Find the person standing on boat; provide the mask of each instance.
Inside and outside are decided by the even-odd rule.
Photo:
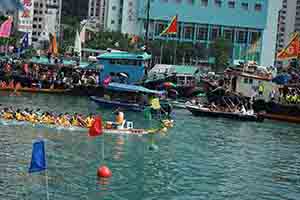
[[[264,86],[261,82],[260,80],[258,89],[259,93],[259,96],[263,96],[264,90],[265,90]]]

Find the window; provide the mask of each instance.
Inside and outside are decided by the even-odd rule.
[[[187,27],[185,27],[184,30],[184,38],[187,39],[193,39],[194,28],[189,26]]]
[[[222,5],[222,1],[220,0],[215,0],[215,3],[216,7],[221,7]]]
[[[249,79],[249,84],[253,84],[253,79]]]
[[[248,5],[249,7],[248,3],[242,3],[241,5],[243,10],[248,10]]]
[[[235,1],[229,1],[228,3],[228,7],[231,8],[235,8]]]
[[[213,41],[217,39],[221,34],[221,29],[218,27],[213,27],[211,31],[211,40]]]
[[[226,29],[223,31],[224,37],[225,39],[231,41],[233,41],[233,30]]]
[[[244,78],[244,83],[247,84],[248,84],[248,78]]]
[[[194,4],[194,0],[187,0],[189,4],[193,5]]]
[[[111,20],[111,24],[115,24],[115,21],[113,20]]]
[[[201,0],[201,6],[206,7],[208,6],[208,0]]]
[[[112,10],[116,10],[116,6],[112,6]]]
[[[196,35],[197,38],[195,39],[200,40],[207,40],[208,32],[208,28],[206,27],[200,27],[198,30],[197,37]]]
[[[262,9],[262,5],[260,3],[256,3],[255,6],[255,11],[261,11]]]
[[[237,43],[246,43],[247,39],[247,32],[245,31],[238,31],[237,34]]]

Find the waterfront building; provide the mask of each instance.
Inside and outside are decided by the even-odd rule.
[[[59,38],[60,32],[61,16],[62,0],[22,0],[22,2],[24,9],[19,12],[18,29],[23,32],[29,32],[29,40],[33,42],[34,46],[38,46],[40,42],[44,40],[48,40],[49,36],[49,33],[56,34]]]
[[[247,0],[155,0],[150,0],[150,18],[149,39],[175,40],[182,42],[187,42],[198,43],[202,49],[208,49],[211,43],[217,38],[222,36],[231,41],[233,44],[231,55],[232,64],[235,60],[254,60],[262,65],[267,66],[274,65],[278,14],[281,7],[281,0],[261,0],[259,1]],[[132,0],[128,1],[110,0],[107,6],[108,14],[107,23],[107,29],[124,33],[135,34],[143,36],[145,34],[147,6],[147,1],[143,0]],[[173,16],[178,15],[179,23],[179,30],[177,36],[167,37],[162,37],[160,34],[168,24]],[[256,47],[255,52],[250,55],[247,51],[253,46]]]
[[[89,0],[88,11],[88,16],[89,18],[93,18],[95,20],[95,24],[98,30],[102,30],[106,27],[105,26],[107,15],[107,4],[108,0]]]

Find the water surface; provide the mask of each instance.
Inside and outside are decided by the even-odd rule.
[[[166,135],[158,135],[153,138],[149,137],[111,135],[90,139],[85,130],[74,130],[58,129],[42,126],[33,126],[27,123],[19,124],[0,122],[0,199],[6,200],[17,199],[35,200],[46,199],[45,173],[27,174],[30,159],[32,143],[36,138],[45,138],[47,155],[50,199],[69,200],[97,200],[101,199],[110,200],[154,200],[158,199],[169,200],[211,199],[250,200],[256,199],[277,200],[287,199],[292,200],[300,199],[300,126],[278,122],[270,121],[263,123],[252,123],[232,121],[225,119],[195,118],[188,111],[176,110],[174,116],[176,126]],[[112,110],[106,110],[100,109],[86,98],[56,95],[24,94],[20,97],[9,97],[7,93],[0,93],[0,103],[23,108],[27,107],[58,112],[101,113],[105,119],[112,119]],[[97,167],[102,164],[110,166],[114,176],[108,181],[99,181],[96,176]],[[139,127],[152,127],[154,123],[145,121],[142,114],[126,113],[127,119],[135,121],[135,125]],[[159,148],[154,151],[149,151],[152,140]],[[105,160],[102,159],[102,149],[104,139]]]

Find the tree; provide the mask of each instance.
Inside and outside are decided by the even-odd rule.
[[[232,50],[232,43],[228,40],[224,38],[220,37],[221,38],[217,38],[211,45],[211,53],[215,58],[215,67],[214,71],[219,72],[225,71],[224,70],[227,65],[228,65],[230,57],[230,53]]]

